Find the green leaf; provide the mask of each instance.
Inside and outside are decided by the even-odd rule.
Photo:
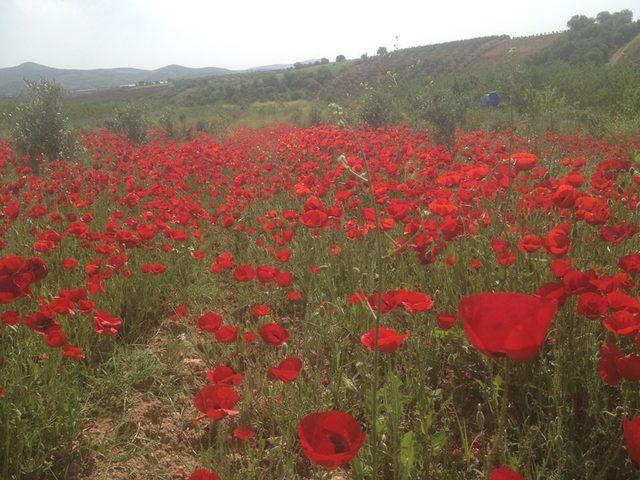
[[[501,375],[497,374],[494,378],[493,381],[493,385],[494,391],[500,391],[500,389],[502,385],[502,379]]]
[[[403,435],[401,440],[400,451],[400,462],[404,478],[409,478],[414,466],[415,458],[415,436],[411,430]]]
[[[446,436],[446,432],[442,431],[434,435],[431,442],[433,454],[437,454],[443,449],[446,444],[447,437]]]
[[[352,461],[352,478],[355,480],[359,480],[364,479],[364,470],[362,462],[357,458]]]

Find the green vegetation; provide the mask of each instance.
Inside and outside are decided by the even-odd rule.
[[[146,120],[144,111],[138,107],[130,104],[115,111],[115,118],[106,122],[105,126],[110,130],[124,134],[131,142],[139,144],[145,141],[147,137],[148,124]]]
[[[25,81],[29,90],[29,95],[25,103],[6,113],[6,121],[11,127],[11,132],[18,154],[28,156],[32,166],[36,166],[39,159],[56,160],[67,157],[73,152],[75,145],[73,137],[68,127],[68,121],[62,114],[63,91],[61,86],[54,81],[43,79],[39,82]]]
[[[575,15],[567,22],[568,31],[548,48],[533,56],[532,61],[539,64],[554,61],[561,61],[573,64],[600,64],[607,63],[616,50],[631,41],[640,31],[640,21],[633,21],[633,13],[627,9],[612,14],[606,11],[601,12],[594,18],[590,18],[583,15]]]

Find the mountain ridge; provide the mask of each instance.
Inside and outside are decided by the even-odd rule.
[[[171,64],[155,69],[146,69],[131,67],[97,68],[93,69],[77,69],[52,67],[34,62],[28,61],[15,66],[0,68],[0,96],[15,96],[25,91],[24,80],[38,80],[43,77],[53,79],[62,84],[65,89],[71,93],[80,93],[110,89],[137,84],[160,83],[172,80],[184,80],[234,74],[262,72],[291,68],[294,64],[278,64],[258,66],[242,70],[235,70],[219,67],[188,67],[177,64]],[[309,63],[313,61],[309,60],[301,63]]]
[[[76,92],[100,90],[141,83],[158,83],[172,79],[184,79],[229,74],[231,70],[216,67],[194,68],[185,67],[180,65],[170,65],[152,70],[127,67],[88,69],[67,69],[51,67],[33,62],[25,62],[16,66],[0,68],[0,95],[9,96],[18,94],[25,90],[24,80],[37,80],[43,77],[53,79],[62,84],[65,89],[71,92]]]

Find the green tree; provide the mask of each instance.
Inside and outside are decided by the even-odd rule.
[[[640,32],[640,21],[633,21],[633,13],[627,9],[612,13],[605,11],[601,12],[594,18],[583,15],[575,15],[567,23],[569,29],[547,48],[532,57],[532,62],[541,64],[553,61],[561,61],[573,64],[603,64],[608,62],[613,53],[627,43]]]
[[[43,78],[39,81],[25,81],[29,91],[26,103],[18,106],[10,116],[12,126],[12,135],[18,154],[28,156],[31,166],[37,168],[40,159],[53,160],[68,158],[75,151],[75,138],[68,126],[68,121],[62,112],[64,93],[62,86],[55,81]]]
[[[377,55],[382,56],[384,56],[388,54],[388,51],[386,47],[384,46],[379,46],[377,50]]]
[[[346,61],[346,57],[345,56],[341,54],[336,57],[336,63],[338,63]]]

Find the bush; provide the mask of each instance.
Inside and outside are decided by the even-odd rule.
[[[455,142],[456,129],[461,127],[467,111],[467,102],[463,97],[460,91],[446,85],[442,85],[431,81],[417,96],[415,100],[415,110],[420,119],[428,124],[431,129],[432,137],[435,143],[451,147]]]
[[[121,133],[125,135],[129,141],[138,144],[145,142],[147,138],[147,132],[148,126],[144,111],[138,107],[130,104],[117,110],[114,119],[106,122],[106,128],[115,132]]]
[[[322,123],[322,112],[320,108],[316,105],[312,105],[312,106],[309,112],[308,119],[308,125],[314,126]]]
[[[29,91],[27,102],[17,107],[10,117],[12,128],[12,134],[18,155],[27,155],[33,167],[37,167],[38,159],[57,160],[70,157],[75,149],[75,138],[68,126],[68,119],[62,115],[62,105],[64,94],[62,86],[52,80],[42,79],[38,82],[32,81],[25,81]]]
[[[366,95],[359,113],[362,121],[374,129],[382,126],[394,124],[399,122],[400,118],[398,105],[392,93],[386,89],[372,90]]]
[[[169,138],[175,138],[176,132],[173,120],[168,114],[165,113],[161,115],[158,121],[159,125],[165,133]]]

